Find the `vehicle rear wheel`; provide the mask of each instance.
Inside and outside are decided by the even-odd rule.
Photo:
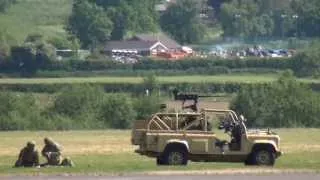
[[[187,152],[183,150],[177,149],[169,149],[165,152],[164,157],[164,161],[166,165],[176,166],[181,165],[187,165],[188,160],[187,156]]]
[[[260,166],[273,166],[275,162],[275,156],[273,151],[266,149],[263,149],[255,151],[254,156],[254,164]]]

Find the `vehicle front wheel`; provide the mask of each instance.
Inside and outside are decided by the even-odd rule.
[[[244,163],[246,166],[250,166],[255,165],[254,163],[253,156],[251,153],[247,158]]]
[[[273,151],[265,149],[260,149],[262,150],[257,150],[254,154],[254,161],[255,163],[253,164],[260,166],[273,166],[275,162],[275,156],[273,152]]]
[[[175,166],[182,165],[187,165],[188,160],[187,156],[187,152],[183,150],[175,149],[170,149],[166,151],[164,155],[164,163],[167,165]]]
[[[164,163],[163,158],[159,157],[157,157],[156,162],[158,166],[165,165],[165,161]]]

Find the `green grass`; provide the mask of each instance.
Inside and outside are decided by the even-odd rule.
[[[0,79],[0,84],[56,84],[85,83],[131,83],[133,84],[140,83],[144,80],[142,77],[83,77],[79,78],[73,77],[68,78],[46,78],[18,79],[9,78],[9,79],[3,78],[5,79]],[[158,80],[162,83],[188,82],[190,83],[205,82],[245,82],[249,83],[268,82],[272,81],[276,79],[276,77],[271,75],[269,76],[249,76],[244,75],[240,76],[232,75],[222,75],[220,76],[182,76],[162,77],[158,77]]]
[[[157,171],[183,171],[198,170],[205,171],[228,170],[236,170],[251,171],[253,167],[246,167],[241,163],[191,163],[186,167],[157,167],[154,159],[137,155],[133,152],[135,148],[130,143],[130,131],[110,130],[104,131],[79,131],[57,132],[0,132],[0,175],[43,174],[59,174],[64,173],[87,174],[108,174],[129,173]],[[320,168],[320,129],[280,129],[275,131],[279,133],[282,139],[281,144],[282,150],[286,153],[278,159],[273,170],[313,170],[319,172]],[[12,167],[20,148],[24,145],[27,140],[34,139],[37,143],[38,150],[43,146],[42,139],[46,136],[51,136],[64,146],[64,152],[65,156],[70,156],[77,166],[73,168],[52,168],[30,169],[26,168],[18,169]],[[218,136],[222,135],[222,131]],[[41,159],[42,163],[45,160]]]
[[[125,83],[134,84],[141,83],[144,79],[141,77],[67,77],[63,78],[29,78],[31,79],[23,78],[4,78],[0,79],[0,84],[65,84],[88,83]],[[163,76],[157,77],[160,83],[212,83],[216,82],[223,83],[229,82],[234,83],[234,82],[243,83],[265,83],[275,81],[278,77],[275,75],[271,75],[265,74],[267,75],[227,75],[205,76]],[[320,80],[314,79],[298,79],[302,82],[311,83],[320,83]]]
[[[11,6],[6,13],[0,15],[0,32],[4,32],[10,37],[9,44],[19,44],[23,42],[27,36],[31,33],[39,33],[43,35],[46,39],[50,39],[51,37],[66,36],[66,33],[63,27],[68,17],[71,13],[72,4],[72,0],[18,0],[18,3]]]

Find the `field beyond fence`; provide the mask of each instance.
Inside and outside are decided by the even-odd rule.
[[[170,83],[249,83],[247,84],[256,83],[266,83],[274,81],[278,78],[278,76],[269,74],[261,75],[251,75],[253,74],[244,75],[238,74],[240,75],[224,75],[208,76],[204,75],[198,76],[197,75],[191,76],[161,76],[157,77],[158,81],[163,84]],[[63,78],[0,78],[0,84],[71,84],[98,83],[102,83],[106,84],[111,83],[118,83],[137,84],[143,82],[143,77],[67,77]],[[298,80],[306,83],[320,83],[320,79],[310,79],[302,78]]]
[[[4,78],[0,79],[0,84],[74,84],[83,83],[81,84],[88,83],[106,83],[104,84],[113,83],[119,83],[136,84],[144,82],[142,77],[66,77],[64,78]],[[169,77],[163,76],[157,77],[160,83],[197,83],[201,82],[204,83],[221,82],[219,83],[227,82],[250,83],[262,83],[275,81],[277,77],[272,75],[255,75],[257,76],[249,75],[220,75],[218,76],[167,76]],[[309,81],[304,79],[301,81]]]
[[[16,174],[55,174],[66,173],[95,174],[108,174],[121,173],[158,171],[191,170],[201,171],[237,169],[251,171],[253,167],[246,167],[242,164],[224,163],[191,163],[186,167],[156,167],[154,159],[149,158],[137,155],[133,152],[136,147],[132,146],[130,142],[130,131],[110,130],[104,131],[76,131],[54,132],[47,132],[43,131],[37,132],[0,132],[0,141],[2,142],[0,146],[0,174],[4,175],[8,174],[12,175]],[[285,154],[277,160],[274,170],[292,170],[296,171],[303,170],[308,170],[319,171],[320,167],[320,129],[275,129],[281,137],[281,147]],[[36,140],[38,149],[41,150],[43,143],[43,138],[48,136],[52,137],[65,147],[63,152],[65,156],[70,156],[77,166],[73,168],[55,168],[33,169],[19,169],[11,168],[19,152],[19,149],[23,147],[28,140]],[[219,136],[223,138],[222,132],[217,130]],[[45,160],[41,159],[42,163]]]

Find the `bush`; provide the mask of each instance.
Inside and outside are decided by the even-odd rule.
[[[98,110],[103,102],[104,96],[104,92],[102,88],[101,87],[86,85],[75,85],[67,87],[60,92],[55,101],[53,109],[56,113],[73,118],[77,118],[86,114],[96,114]]]
[[[291,64],[291,68],[295,73],[298,76],[303,76],[301,77],[310,76],[314,76],[319,77],[320,75],[320,48],[310,48],[310,49],[303,52],[301,52],[296,56],[292,58]]]
[[[104,102],[100,110],[100,117],[103,122],[104,125],[108,127],[119,129],[125,129],[131,127],[132,122],[136,117],[136,113],[133,108],[132,99],[129,97],[125,95],[118,94],[114,94],[105,97]]]
[[[122,129],[129,128],[132,122],[135,118],[135,113],[131,98],[125,95],[119,94],[106,95],[101,87],[97,86],[83,85],[76,85],[65,89],[58,95],[55,101],[53,109],[53,115],[51,115],[51,119],[53,119],[55,124],[58,129],[70,129],[68,128],[77,129],[92,129],[111,128]]]
[[[34,129],[39,128],[37,124],[41,119],[40,115],[40,111],[36,104],[36,102],[33,96],[29,94],[25,95],[14,93],[4,92],[0,92],[0,102],[1,100],[0,109],[0,130],[19,130]]]
[[[242,89],[232,103],[231,108],[237,111],[238,113],[243,114],[249,119],[248,123],[250,126],[267,127],[320,127],[320,94],[312,91],[311,89],[295,80],[290,73],[283,76],[276,82],[266,86],[266,87],[253,86]]]

